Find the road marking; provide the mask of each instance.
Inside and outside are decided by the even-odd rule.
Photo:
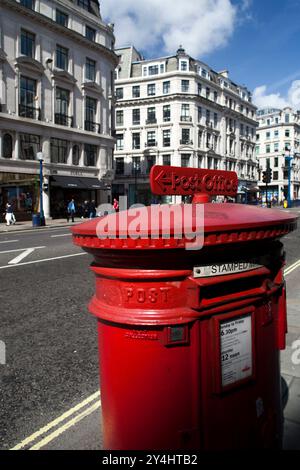
[[[98,391],[93,394],[66,412],[37,431],[9,450],[19,450],[32,443],[37,440],[38,437],[42,436],[55,427],[63,421],[72,416],[77,412],[90,403],[95,400],[100,398],[100,392]],[[97,402],[97,406],[100,406],[100,402]]]
[[[9,240],[7,241],[0,241],[0,244],[11,243],[15,243],[20,241],[18,240]]]
[[[293,264],[287,268],[286,268],[284,272],[285,276],[289,275],[292,272],[299,267],[300,267],[300,260],[297,261]]]
[[[68,421],[63,425],[61,427],[54,431],[29,449],[30,450],[38,450],[45,446],[50,442],[65,432],[86,417],[95,411],[99,408],[100,408],[101,404],[100,399],[99,401],[88,408],[77,416]]]
[[[51,235],[51,238],[56,238],[61,237],[72,236],[72,233],[66,233],[68,234],[53,235]]]
[[[36,263],[40,263],[45,262],[62,259],[74,257],[79,256],[87,255],[87,253],[79,253],[75,254],[67,255],[62,256],[44,259],[31,261],[17,264],[12,265],[0,266],[0,269],[4,269],[22,266],[28,265]]]
[[[29,248],[24,251],[19,255],[12,260],[8,262],[8,264],[15,265],[17,264],[32,253],[37,249],[47,248],[45,247],[39,247],[35,248]]]

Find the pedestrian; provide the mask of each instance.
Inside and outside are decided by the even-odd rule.
[[[13,212],[13,208],[11,204],[8,202],[7,202],[5,211],[5,215],[6,225],[9,226],[16,223],[16,220]]]
[[[90,203],[86,200],[85,199],[83,206],[83,216],[84,218],[88,218],[90,214]]]
[[[119,204],[117,199],[115,198],[114,197],[113,207],[116,213],[117,212],[119,211]]]
[[[89,218],[91,219],[96,217],[96,205],[95,200],[92,200],[91,204],[90,202],[90,206],[89,211],[90,209]]]
[[[76,212],[76,208],[74,199],[72,197],[72,199],[69,203],[67,207],[67,222],[69,222],[70,216],[73,223],[74,221],[74,217]]]

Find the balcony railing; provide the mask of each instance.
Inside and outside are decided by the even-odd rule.
[[[188,139],[181,139],[180,142],[181,145],[193,145],[193,141]]]
[[[151,124],[155,124],[157,123],[157,119],[155,118],[151,118],[146,120],[146,125]]]
[[[97,132],[99,135],[101,131],[101,125],[98,123],[91,121],[85,120],[85,130],[88,131],[93,132]]]
[[[181,116],[180,119],[181,121],[186,122],[192,122],[192,117],[190,116]]]
[[[149,141],[145,143],[145,147],[153,147],[157,146],[157,142],[155,141]]]
[[[19,116],[22,117],[38,120],[40,120],[40,108],[37,108],[20,104],[19,107]]]
[[[59,113],[55,113],[55,124],[66,126],[73,127],[73,118],[74,117]]]

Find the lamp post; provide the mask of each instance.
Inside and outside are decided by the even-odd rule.
[[[43,156],[42,152],[38,152],[37,155],[40,165],[39,169],[40,177],[40,226],[44,226],[46,225],[45,220],[43,206]]]
[[[287,197],[288,207],[291,207],[291,173],[292,163],[291,163],[294,157],[290,154],[290,150],[285,153],[285,163],[287,163],[288,171],[288,188]]]

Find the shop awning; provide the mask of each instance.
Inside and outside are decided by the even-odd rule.
[[[86,178],[82,177],[82,178],[71,176],[52,176],[52,186],[64,188],[75,189],[88,189],[93,190],[106,189],[105,185],[100,181],[96,178],[92,178],[88,177]]]
[[[96,178],[92,178],[86,177],[88,178],[81,178],[81,181],[85,188],[90,189],[106,189],[105,185],[100,181]]]
[[[75,189],[85,189],[86,187],[82,182],[80,178],[79,177],[67,176],[53,176],[51,185],[57,187]]]

